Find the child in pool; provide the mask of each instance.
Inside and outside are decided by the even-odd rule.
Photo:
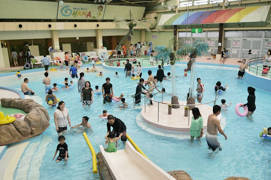
[[[56,83],[54,83],[53,86],[52,91],[54,92],[58,91],[58,88]]]
[[[55,106],[57,103],[57,99],[55,95],[53,95],[53,91],[50,89],[49,88],[48,93],[45,99],[46,103],[51,106]]]
[[[16,76],[20,79],[22,76],[20,71],[17,71],[16,74]]]
[[[108,114],[107,111],[108,110],[103,110],[102,114],[98,116],[103,119],[107,119]]]
[[[129,105],[125,102],[125,98],[121,98],[121,105],[118,107],[123,108],[127,108],[128,106]]]
[[[103,73],[101,72],[99,72],[98,76],[101,77],[103,76]]]
[[[64,78],[64,84],[63,82],[64,86],[67,82],[68,84],[68,78],[66,78],[68,77]]]
[[[114,133],[113,132],[109,132],[108,136],[106,138],[106,142],[104,143],[108,144],[108,147],[104,150],[107,152],[116,152],[117,150],[117,138],[116,138]]]
[[[216,85],[215,86],[215,92],[220,91],[218,90],[226,91],[226,87],[224,87],[222,86],[220,81],[217,81]]]
[[[115,72],[115,77],[119,78],[117,77],[119,77],[118,72]]]
[[[73,81],[70,81],[70,86],[73,86]]]
[[[93,72],[97,72],[97,67],[96,69],[95,64],[93,64],[91,70],[89,71]]]
[[[83,116],[82,118],[82,122],[79,124],[72,127],[73,128],[77,128],[81,127],[89,129],[90,128],[91,128],[90,124],[88,123],[89,117],[87,116]]]
[[[87,67],[85,71],[88,73],[92,71]]]
[[[68,89],[70,87],[68,83],[65,83],[63,87],[63,89]]]
[[[59,143],[56,149],[56,151],[54,155],[53,160],[54,160],[57,153],[59,152],[59,154],[56,160],[56,162],[58,162],[64,159],[66,161],[67,161],[69,156],[68,153],[68,146],[65,142],[65,137],[62,135],[61,134],[58,138]]]
[[[102,92],[101,91],[99,88],[100,87],[96,85],[95,88],[94,94],[95,93],[97,95],[101,95]]]
[[[124,96],[124,94],[122,92],[121,95],[118,97],[114,96],[114,98],[116,101],[120,101]]]
[[[170,80],[171,78],[171,73],[169,72],[168,71],[167,76],[164,77],[165,80]]]
[[[196,107],[192,109],[192,113],[193,115],[190,127],[190,130],[191,142],[193,142],[194,138],[197,138],[199,141],[200,139],[203,135],[203,122],[199,109]]]
[[[222,99],[221,102],[221,109],[225,111],[227,111],[228,107],[232,104],[226,104],[226,100],[224,99]]]

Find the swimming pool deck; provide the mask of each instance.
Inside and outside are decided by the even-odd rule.
[[[190,119],[189,121],[188,117],[184,117],[184,107],[186,103],[184,102],[179,102],[181,106],[179,107],[181,108],[173,109],[172,107],[172,113],[170,116],[168,113],[168,104],[165,104],[159,103],[159,119],[158,116],[158,103],[154,101],[153,105],[146,105],[146,111],[144,106],[142,109],[141,114],[144,120],[150,124],[156,127],[168,130],[180,132],[189,132],[191,123],[192,113],[190,110]],[[203,122],[204,130],[207,126],[207,120],[209,115],[212,114],[212,107],[208,105],[202,104],[197,105],[201,113],[203,120]]]
[[[0,99],[3,98],[20,98],[20,97],[17,93],[7,90],[4,89],[0,89]]]

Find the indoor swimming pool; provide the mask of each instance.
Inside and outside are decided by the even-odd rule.
[[[210,65],[196,64],[195,69],[196,77],[200,77],[205,88],[203,103],[215,100],[214,86],[217,81],[221,81],[223,85],[228,85],[227,91],[218,97],[217,104],[221,104],[220,101],[222,98],[227,100],[231,105],[227,111],[223,112],[223,115],[226,119],[226,126],[224,130],[228,137],[226,142],[222,135],[218,137],[222,147],[222,151],[210,154],[204,137],[200,142],[191,143],[189,139],[163,136],[150,133],[141,128],[136,121],[139,116],[141,108],[133,106],[133,99],[131,96],[135,94],[135,89],[138,81],[133,80],[126,78],[123,69],[111,70],[98,65],[98,68],[104,72],[104,77],[98,77],[96,73],[85,73],[85,79],[90,81],[93,89],[97,84],[100,88],[104,82],[106,77],[110,77],[113,85],[114,95],[118,96],[123,93],[128,104],[128,109],[119,109],[119,103],[103,104],[102,96],[95,95],[93,104],[89,107],[83,107],[80,101],[80,97],[77,88],[77,79],[71,79],[67,71],[63,71],[49,72],[52,83],[62,84],[65,77],[69,77],[69,80],[74,80],[74,87],[69,89],[61,89],[55,93],[56,97],[65,102],[71,118],[72,125],[80,124],[82,116],[89,116],[92,129],[87,134],[94,147],[96,152],[99,152],[99,145],[105,145],[106,125],[107,121],[98,117],[104,109],[126,123],[128,133],[142,150],[149,158],[153,162],[166,171],[177,170],[183,170],[190,174],[193,179],[200,180],[219,180],[231,176],[240,176],[249,178],[253,180],[259,179],[264,180],[271,179],[270,163],[271,159],[270,153],[271,141],[260,139],[259,134],[263,128],[271,126],[270,115],[271,97],[271,93],[256,87],[256,104],[257,108],[253,116],[253,120],[237,116],[234,110],[236,103],[247,103],[247,87],[251,86],[243,80],[237,79],[238,68],[234,66],[230,67]],[[30,142],[26,148],[17,166],[14,176],[14,180],[29,179],[40,179],[45,180],[52,179],[56,180],[65,179],[99,179],[98,174],[92,174],[91,154],[84,139],[80,130],[76,130],[68,131],[65,135],[69,150],[69,159],[67,163],[62,162],[58,163],[52,160],[58,142],[54,122],[53,116],[55,108],[50,107],[43,101],[43,104],[48,111],[51,119],[49,128],[41,135],[27,140]],[[180,100],[185,101],[190,83],[190,74],[185,78],[183,74],[186,64],[176,64],[176,70],[177,94]],[[43,100],[45,99],[45,91],[42,83],[43,75],[43,69],[31,72],[23,71],[22,73],[23,77],[28,77],[30,81],[29,86]],[[14,75],[0,77],[1,86],[19,90],[22,79],[17,79],[14,72]],[[163,100],[170,101],[171,85],[171,81],[165,80],[162,85],[157,86],[160,90],[163,86],[166,90],[167,94],[163,96]],[[143,78],[147,80],[147,70],[151,69],[155,75],[157,68],[143,68]],[[159,93],[154,100],[162,101],[162,97]],[[170,67],[165,67],[165,74],[170,71]],[[118,71],[119,77],[115,77],[115,71]],[[123,148],[122,142],[119,142],[120,148]],[[79,71],[83,71],[86,67],[82,67]]]

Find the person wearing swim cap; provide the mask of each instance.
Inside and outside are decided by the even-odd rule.
[[[225,138],[225,140],[227,140],[227,136],[226,135],[222,129],[220,124],[220,120],[216,117],[221,113],[221,107],[218,105],[214,105],[213,108],[213,114],[209,115],[207,123],[207,128],[206,139],[208,146],[208,148],[212,150],[213,152],[217,150],[217,149],[222,150],[222,149],[218,140],[217,137],[218,132],[224,136]]]

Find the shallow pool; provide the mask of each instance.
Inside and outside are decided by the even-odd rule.
[[[94,103],[90,108],[83,108],[76,87],[69,90],[62,90],[54,94],[59,98],[65,101],[70,113],[72,125],[80,123],[82,116],[87,115],[90,117],[90,121],[93,131],[87,133],[97,153],[100,144],[104,145],[104,137],[106,133],[106,121],[99,118],[98,115],[105,109],[125,122],[127,126],[127,130],[129,134],[146,155],[155,163],[166,171],[175,170],[184,170],[190,174],[193,179],[198,180],[219,180],[231,176],[241,176],[253,179],[266,180],[271,179],[271,155],[270,157],[271,142],[265,141],[259,138],[259,133],[263,127],[267,127],[271,125],[270,117],[271,93],[256,88],[256,102],[257,108],[252,121],[245,118],[238,117],[234,111],[235,104],[241,102],[246,102],[248,84],[242,80],[236,79],[238,69],[218,66],[196,65],[195,69],[196,73],[196,77],[201,77],[202,81],[205,85],[205,90],[203,102],[214,101],[214,83],[219,80],[225,85],[229,85],[229,89],[222,95],[218,101],[222,98],[226,99],[228,103],[233,103],[227,112],[223,114],[227,120],[227,125],[224,132],[229,136],[226,142],[222,136],[219,137],[223,150],[215,154],[209,154],[205,138],[200,142],[195,141],[192,145],[188,139],[179,139],[154,135],[147,132],[137,125],[136,118],[141,110],[133,107],[133,100],[130,96],[135,93],[135,89],[137,82],[125,78],[123,70],[119,69],[120,78],[114,76],[115,71],[105,70],[104,72],[105,76],[101,78],[92,73],[86,74],[86,79],[91,81],[92,88],[96,85],[101,86],[107,76],[111,77],[115,96],[124,93],[129,105],[129,109],[123,110],[119,109],[116,103],[103,105],[101,96],[95,96]],[[53,114],[55,109],[51,108],[44,104],[51,116],[50,127],[40,136],[30,139],[30,143],[22,156],[13,179],[42,179],[46,180],[51,179],[98,179],[98,176],[92,174],[92,165],[90,152],[85,142],[81,132],[70,132],[65,135],[69,150],[70,157],[67,163],[62,162],[58,163],[52,160],[57,144],[57,137],[53,120]],[[185,100],[189,85],[189,77],[183,77],[184,65],[178,64],[176,70],[178,75],[177,80],[177,94],[181,100]],[[30,79],[30,86],[43,100],[45,97],[44,88],[41,82],[43,77],[41,72],[35,72],[27,74],[22,74]],[[17,80],[14,75],[9,77],[1,77],[1,85],[13,88],[19,88],[22,80]],[[68,74],[67,72],[60,71],[50,73],[53,82],[61,83]],[[171,82],[166,80],[163,84],[167,92],[171,92]],[[143,77],[147,78],[147,69],[143,69]],[[165,96],[164,99],[169,100],[170,96]],[[155,98],[160,99],[161,95]],[[165,72],[169,71],[168,67]]]

